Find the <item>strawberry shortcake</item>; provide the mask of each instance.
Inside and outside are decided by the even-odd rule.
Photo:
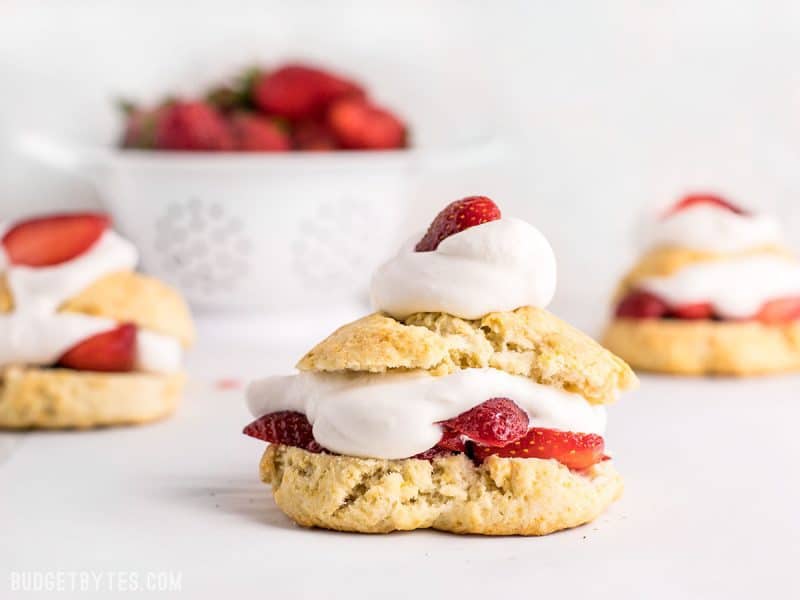
[[[647,252],[623,279],[616,294],[614,316],[605,333],[604,344],[638,369],[668,373],[698,375],[715,374],[740,376],[800,370],[800,263],[785,246],[778,222],[769,216],[747,211],[718,196],[706,194],[693,194],[685,197],[653,221],[643,233]]]
[[[184,379],[181,368],[183,350],[192,340],[194,333],[189,310],[180,295],[162,283],[133,271],[138,259],[136,247],[112,230],[107,216],[100,214],[64,214],[35,218],[4,226],[0,251],[0,428],[75,428],[140,423],[159,419],[173,412],[180,397]]]
[[[604,511],[622,493],[622,481],[605,446],[606,404],[616,399],[619,391],[633,386],[636,378],[626,364],[585,335],[545,310],[555,291],[556,263],[549,243],[537,229],[522,220],[504,216],[489,198],[472,196],[452,203],[374,274],[370,293],[376,312],[340,328],[306,354],[297,365],[300,373],[257,380],[247,389],[248,404],[255,418],[244,433],[270,443],[261,459],[260,472],[280,508],[300,525],[369,533],[429,528],[459,533],[541,535],[586,523]]]

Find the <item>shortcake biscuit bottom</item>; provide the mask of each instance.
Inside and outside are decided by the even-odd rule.
[[[29,428],[62,429],[145,423],[163,418],[173,413],[180,399],[185,377],[180,373],[165,375],[133,373],[107,373],[85,372],[67,369],[44,369],[11,367],[0,374],[0,428],[24,429]]]
[[[554,460],[489,457],[480,467],[462,454],[429,461],[413,459],[397,460],[370,459],[310,453],[294,447],[269,445],[260,463],[261,480],[271,485],[276,503],[288,516],[303,526],[367,533],[375,533],[430,528],[457,533],[495,535],[542,535],[584,524],[594,519],[622,494],[622,479],[608,460],[580,473],[574,472]]]
[[[800,322],[796,321],[783,325],[769,325],[754,321],[735,322],[695,320],[627,319],[618,317],[609,324],[602,341],[604,345],[627,362],[635,369],[685,375],[723,375],[744,376],[795,371],[800,370]]]

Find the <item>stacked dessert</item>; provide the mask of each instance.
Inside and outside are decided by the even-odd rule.
[[[430,527],[460,533],[541,535],[591,521],[622,493],[622,482],[604,446],[605,405],[636,381],[628,365],[544,309],[555,291],[556,265],[550,245],[538,230],[517,218],[502,218],[498,207],[486,197],[471,197],[452,203],[438,215],[427,231],[415,236],[373,276],[371,295],[377,312],[339,329],[302,357],[297,375],[272,377],[252,383],[247,398],[256,420],[245,428],[245,433],[270,443],[261,461],[261,478],[271,485],[277,505],[300,525],[363,532],[386,532]]]
[[[64,214],[27,220],[4,228],[0,257],[0,428],[64,428],[139,423],[161,418],[173,412],[184,384],[181,370],[182,348],[192,341],[193,327],[188,309],[180,296],[160,282],[132,271],[137,262],[137,249],[110,228],[109,219],[103,214]]]
[[[689,195],[663,214],[644,232],[648,250],[622,281],[617,294],[615,315],[605,334],[604,345],[639,369],[679,374],[710,374],[747,375],[800,369],[800,264],[785,246],[777,221],[767,216],[749,212],[719,197],[711,195]]]

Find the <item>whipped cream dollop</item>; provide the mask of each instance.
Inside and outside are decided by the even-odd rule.
[[[791,258],[773,254],[758,254],[689,264],[670,276],[647,277],[637,281],[637,287],[660,297],[669,304],[675,306],[709,302],[720,317],[731,319],[741,319],[754,317],[766,302],[785,297],[800,296],[800,264]]]
[[[32,267],[11,265],[0,245],[0,271],[5,273],[14,304],[13,312],[0,314],[0,367],[12,364],[52,365],[70,348],[92,336],[115,328],[119,324],[111,319],[76,313],[58,313],[58,309],[65,301],[79,293],[100,278],[113,272],[134,269],[138,260],[137,250],[131,243],[109,229],[83,254],[63,263],[47,267]],[[177,370],[180,366],[182,350],[178,339],[138,328],[136,369],[142,371],[167,372]]]
[[[767,215],[748,213],[740,214],[723,207],[707,204],[699,204],[691,207],[684,208],[647,224],[641,229],[641,244],[645,249],[660,246],[675,246],[703,251],[724,253],[742,251],[761,246],[778,245],[784,241],[779,223],[773,218]]]
[[[329,450],[350,456],[396,459],[406,458],[428,450],[439,442],[443,431],[437,422],[453,418],[493,397],[509,397],[529,415],[531,427],[542,427],[603,435],[606,423],[605,407],[591,405],[580,395],[537,383],[529,378],[510,374],[493,368],[473,368],[438,377],[419,371],[377,374],[365,373],[303,373],[287,376],[275,376],[253,382],[247,390],[248,405],[254,417],[285,410],[304,413],[312,425],[315,440]]]
[[[414,248],[424,232],[413,237],[403,246],[398,254],[380,267],[372,278],[370,294],[373,308],[400,319],[417,312],[442,312],[468,319],[476,319],[490,312],[511,310],[528,305],[544,308],[551,301],[556,288],[556,260],[551,246],[540,231],[524,221],[514,218],[503,218],[466,229],[443,240],[435,251],[415,253]]]

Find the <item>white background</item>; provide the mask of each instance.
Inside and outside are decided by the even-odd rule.
[[[458,115],[460,130],[488,122],[509,142],[510,156],[503,164],[426,182],[418,199],[408,199],[420,223],[447,201],[473,192],[492,195],[505,209],[540,226],[554,244],[560,263],[560,288],[553,309],[596,333],[615,277],[632,257],[629,239],[641,208],[697,186],[724,191],[743,202],[778,212],[795,240],[799,236],[800,150],[800,5],[792,2],[384,2],[154,1],[0,1],[0,211],[5,217],[59,206],[95,206],[90,187],[27,162],[9,149],[15,134],[35,129],[100,144],[114,140],[116,122],[111,100],[120,94],[149,100],[169,90],[196,90],[236,65],[291,55],[314,58],[364,77],[381,97],[401,110],[423,98]],[[171,570],[182,571],[185,596],[329,597],[345,591],[351,597],[504,596],[651,598],[797,597],[796,560],[800,554],[798,460],[798,379],[790,377],[747,382],[645,379],[642,390],[611,409],[609,438],[629,487],[623,500],[593,525],[540,540],[460,538],[430,533],[369,537],[308,532],[291,526],[273,506],[255,473],[261,445],[236,433],[248,419],[239,390],[220,392],[213,382],[224,375],[241,379],[290,369],[296,357],[326,331],[352,314],[318,314],[304,322],[201,319],[201,343],[189,360],[192,383],[180,417],[152,427],[76,434],[0,435],[0,577],[9,569]]]
[[[460,174],[422,189],[426,219],[445,202],[470,193],[492,194],[506,211],[524,217],[542,228],[554,244],[562,267],[557,309],[577,298],[602,306],[616,276],[631,257],[630,232],[641,207],[698,187],[726,192],[744,203],[779,211],[796,238],[800,233],[800,214],[795,208],[800,190],[800,70],[796,69],[800,45],[800,5],[792,2],[450,2],[322,2],[218,1],[6,0],[0,3],[0,143],[16,132],[33,129],[98,141],[112,141],[118,131],[112,100],[120,95],[149,100],[169,91],[196,90],[238,66],[290,56],[311,57],[364,77],[378,94],[400,109],[424,97],[459,114],[478,99],[485,108],[462,117],[461,129],[488,121],[512,143],[512,159],[488,171]],[[54,204],[91,203],[91,189],[28,164],[8,152],[0,153],[0,207],[13,214]]]

